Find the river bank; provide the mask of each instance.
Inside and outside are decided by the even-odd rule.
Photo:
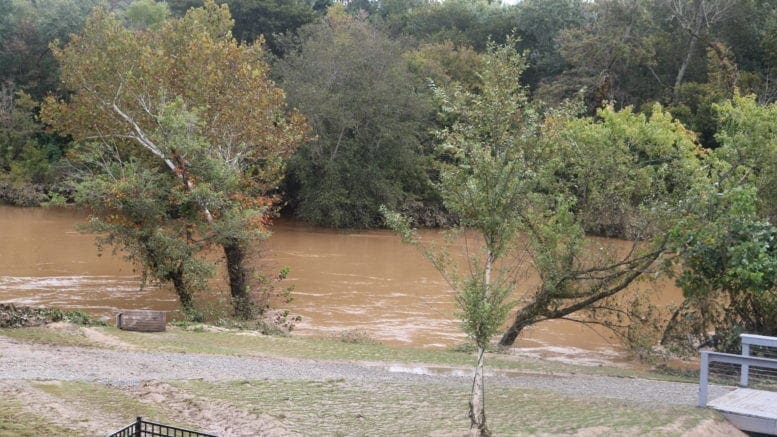
[[[84,327],[58,322],[41,328],[0,329],[0,435],[35,435],[30,429],[68,432],[72,435],[101,435],[132,421],[136,415],[228,436],[257,435],[460,435],[467,431],[467,398],[472,360],[469,353],[390,346],[344,338],[271,337],[249,332],[197,326],[186,329],[172,327],[165,333],[145,334],[121,331],[108,327]],[[690,380],[667,380],[666,375],[602,366],[581,366],[497,353],[489,358],[487,384],[489,421],[497,435],[738,435],[712,412],[695,408],[696,385]]]

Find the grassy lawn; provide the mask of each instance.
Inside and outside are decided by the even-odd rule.
[[[299,358],[375,362],[419,363],[432,365],[469,367],[473,365],[474,354],[442,349],[424,349],[408,347],[383,345],[378,343],[353,343],[340,341],[336,339],[298,336],[274,336],[256,335],[249,331],[227,332],[190,331],[177,328],[151,335],[136,332],[122,331],[115,328],[97,328],[103,332],[114,336],[127,343],[151,350],[171,352],[188,352],[244,356],[256,355]],[[608,366],[585,366],[499,353],[489,355],[487,366],[493,369],[514,370],[548,373],[577,373],[694,382],[696,378]]]
[[[148,420],[156,421],[176,426],[192,428],[190,424],[176,419],[176,413],[167,410],[166,405],[141,401],[130,393],[116,388],[97,383],[62,381],[15,381],[16,386],[27,386],[44,393],[43,396],[22,391],[17,397],[9,399],[0,399],[0,436],[39,436],[92,435],[97,428],[102,435],[117,430],[134,421],[137,416],[141,416]],[[65,429],[62,424],[69,424],[73,429]]]
[[[175,386],[203,397],[223,400],[258,414],[269,414],[281,420],[288,429],[304,435],[372,435],[376,436],[423,435],[438,432],[461,432],[467,430],[470,419],[466,418],[468,394],[466,387],[455,387],[437,384],[362,384],[340,380],[324,381],[264,381],[218,382],[195,381],[179,382]],[[714,413],[690,407],[632,404],[609,400],[572,398],[547,392],[490,386],[488,390],[488,423],[496,435],[558,434],[573,433],[588,429],[596,435],[679,435],[705,420],[715,418]]]
[[[469,368],[473,363],[473,354],[442,349],[425,349],[384,345],[376,343],[358,343],[346,342],[331,338],[320,338],[297,336],[270,336],[257,334],[251,331],[212,332],[204,330],[188,330],[170,326],[165,333],[143,333],[119,330],[112,327],[93,328],[104,334],[112,336],[123,342],[148,351],[213,354],[240,356],[271,356],[280,357],[371,362],[420,363],[431,365]],[[674,375],[609,366],[584,366],[531,358],[526,358],[515,355],[496,353],[489,356],[487,366],[492,369],[512,370],[548,373],[576,373],[693,382],[697,379],[679,375]],[[26,341],[60,345],[94,347],[109,347],[95,342],[78,330],[74,331],[38,327],[15,329],[0,329],[0,335]]]
[[[116,388],[94,383],[63,381],[42,381],[31,383],[34,387],[62,401],[61,403],[68,405],[75,409],[83,411],[85,415],[97,415],[101,417],[113,419],[110,429],[117,429],[135,420],[138,415],[148,419],[185,427],[187,424],[177,422],[161,408],[156,405],[140,401],[130,396],[125,392]]]
[[[97,347],[101,345],[87,338],[83,331],[79,329],[67,330],[53,329],[45,327],[29,327],[27,328],[6,328],[0,329],[0,335],[21,340],[39,343],[66,346]]]
[[[21,400],[17,399],[0,398],[0,437],[29,437],[46,435],[55,436],[76,435],[73,431],[46,421],[38,416],[29,414],[22,406]]]
[[[373,435],[380,436],[460,433],[467,430],[469,422],[467,416],[468,384],[455,385],[428,378],[394,382],[364,382],[357,380],[257,380],[218,382],[197,380],[166,382],[182,392],[208,401],[225,402],[245,411],[274,417],[288,429],[304,435]],[[298,358],[371,362],[414,363],[470,369],[473,363],[472,354],[447,350],[387,346],[368,342],[356,343],[327,338],[266,336],[244,331],[214,332],[198,329],[191,331],[173,326],[163,333],[141,333],[118,330],[112,327],[55,329],[42,328],[0,329],[0,335],[35,343],[108,348],[99,339],[107,336],[141,350],[246,356],[259,355]],[[582,433],[588,435],[680,435],[706,420],[718,418],[713,412],[686,406],[629,403],[610,399],[573,397],[546,391],[487,385],[488,423],[496,435],[550,435]],[[136,393],[96,383],[52,381],[20,382],[43,392],[58,404],[100,418],[108,430],[125,425],[138,415],[171,424],[192,428],[165,402],[141,400]],[[495,353],[489,356],[487,367],[509,371],[600,375],[670,379],[667,375],[603,366],[581,366]],[[0,436],[76,435],[56,424],[30,415],[29,403],[41,400],[0,399]],[[96,329],[100,335],[89,334],[83,329]]]

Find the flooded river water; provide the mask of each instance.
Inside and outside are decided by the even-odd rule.
[[[447,347],[465,341],[456,319],[452,292],[437,272],[414,248],[404,245],[390,231],[340,231],[318,228],[287,220],[279,220],[273,228],[273,235],[263,246],[260,257],[263,268],[272,269],[286,264],[292,269],[287,282],[294,285],[294,301],[287,306],[294,313],[303,316],[295,331],[304,334],[335,334],[350,330],[359,330],[384,343],[412,345],[422,347]],[[92,236],[81,234],[74,227],[87,219],[85,213],[65,209],[19,208],[0,206],[0,302],[82,309],[94,314],[109,316],[119,308],[129,309],[142,308],[174,311],[177,307],[175,295],[168,287],[148,287],[141,290],[139,278],[133,267],[108,249],[99,257]],[[527,329],[516,344],[526,354],[549,355],[578,361],[617,358],[623,349],[605,332],[567,321],[549,321]],[[667,278],[656,282],[641,282],[635,287],[650,293],[653,303],[666,304],[679,302],[680,293]],[[528,271],[524,283],[527,290],[537,282]],[[428,235],[435,239],[435,232],[429,230]]]

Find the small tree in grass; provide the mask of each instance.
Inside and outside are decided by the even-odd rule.
[[[422,243],[411,229],[408,219],[384,209],[387,224],[402,235],[403,239],[418,246],[457,293],[456,300],[463,329],[477,346],[477,359],[471,392],[470,409],[471,429],[479,435],[489,435],[485,413],[484,354],[492,338],[502,327],[512,304],[507,298],[516,286],[516,270],[521,253],[514,243],[523,223],[522,214],[530,188],[537,178],[526,161],[532,158],[525,152],[532,148],[528,144],[536,137],[537,119],[518,80],[525,67],[524,58],[512,48],[512,40],[503,46],[489,45],[481,75],[483,87],[476,93],[457,88],[449,93],[436,89],[442,108],[442,115],[451,121],[449,128],[439,132],[443,160],[438,187],[447,208],[460,219],[459,228],[453,230],[463,232],[465,236],[474,231],[478,237],[473,245],[467,237],[465,248],[467,268],[463,269],[445,248],[430,246]]]

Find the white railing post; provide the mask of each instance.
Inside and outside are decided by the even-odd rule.
[[[740,383],[740,387],[747,387],[749,384],[749,364],[742,364],[741,368]],[[750,344],[744,341],[742,343],[742,356],[749,357],[750,355]]]
[[[707,403],[708,391],[709,367],[709,351],[701,351],[700,374],[699,397],[699,407],[706,407]]]

